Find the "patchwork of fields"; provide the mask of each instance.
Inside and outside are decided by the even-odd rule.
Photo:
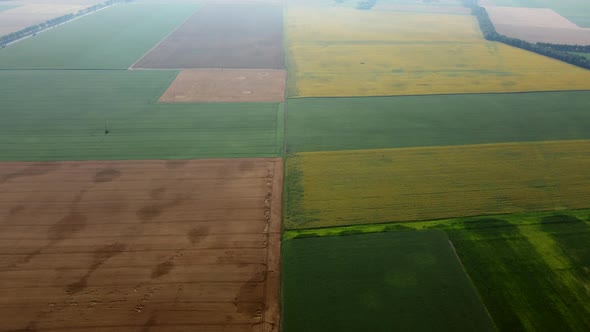
[[[499,331],[535,331],[544,330],[553,331],[567,329],[583,331],[590,325],[590,294],[586,291],[590,276],[588,272],[590,261],[587,244],[590,239],[590,210],[584,210],[543,213],[503,215],[404,223],[365,225],[289,231],[284,234],[284,245],[289,247],[290,239],[305,238],[315,239],[319,236],[334,236],[347,239],[348,235],[381,232],[405,232],[441,230],[447,233],[466,271],[476,286],[487,309],[493,318]],[[365,259],[369,260],[382,251],[377,250],[366,254]]]
[[[166,1],[154,0],[117,4],[0,49],[0,297],[1,331],[200,331],[204,332],[407,331],[583,331],[590,330],[590,252],[587,247],[590,240],[590,71],[483,38],[477,22],[462,1],[379,0],[370,10],[359,10],[352,0]],[[508,9],[501,18],[539,28],[526,33],[546,34],[544,28],[586,31],[573,23],[583,24],[590,14],[578,0],[487,1],[480,4],[544,8],[537,10]],[[39,19],[57,7],[16,1],[0,2],[0,35],[20,24],[31,24],[33,6],[38,6]],[[93,0],[60,0],[70,9],[93,4]],[[563,31],[550,37],[564,42],[577,37]],[[521,18],[533,12],[547,16]]]
[[[153,159],[176,159],[242,157],[273,157],[282,155],[282,107],[277,103],[217,104],[160,104],[156,102],[174,79],[177,73],[169,71],[0,71],[0,82],[8,88],[0,90],[0,104],[3,120],[0,124],[1,129],[0,160],[46,161],[53,160]]]
[[[351,9],[328,8],[319,10],[305,9],[291,9],[287,11],[287,32],[288,61],[290,70],[288,96],[296,97],[375,96],[539,91],[590,90],[590,82],[587,71],[564,63],[502,44],[484,41],[473,17],[452,15],[422,13],[355,11]]]
[[[88,16],[39,34],[0,51],[0,69],[126,69],[130,66],[156,43],[189,17],[199,7],[194,4],[189,4],[170,6],[162,4],[119,4]]]

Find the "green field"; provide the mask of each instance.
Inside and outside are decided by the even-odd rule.
[[[468,273],[473,280],[500,331],[588,331],[590,327],[590,293],[588,287],[590,280],[590,209],[552,213],[518,214],[470,218],[451,219],[422,222],[343,227],[312,230],[289,231],[285,234],[284,239],[324,236],[346,235],[371,232],[397,232],[419,230],[444,230],[452,241]],[[351,237],[345,236],[343,241]]]
[[[269,157],[282,155],[282,107],[274,103],[246,104],[157,104],[157,100],[175,77],[177,72],[165,71],[38,71],[0,71],[0,117],[0,160],[7,161],[126,159],[159,159],[233,157]],[[105,121],[109,131],[105,136]]]
[[[573,22],[582,27],[590,27],[590,2],[581,0],[493,0],[493,3],[497,6],[529,7],[534,8],[548,8],[552,9]]]
[[[444,233],[437,231],[423,232],[386,233],[348,236],[293,239],[283,242],[283,332],[378,331],[493,331],[494,327],[469,279],[465,274]]]
[[[62,25],[0,50],[0,69],[125,69],[130,66],[191,15],[199,6],[192,4],[159,5],[155,4],[120,4]]]
[[[590,92],[556,92],[551,93],[495,94],[469,95],[425,96],[358,98],[310,98],[289,100],[287,116],[287,152],[320,151],[454,145],[551,140],[565,140],[590,138],[590,131],[587,126],[590,121]]]

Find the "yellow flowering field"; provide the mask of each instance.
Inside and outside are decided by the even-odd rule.
[[[590,90],[590,72],[562,62],[499,43],[484,41],[474,18],[469,16],[423,13],[356,11],[351,9],[329,8],[313,11],[303,8],[288,9],[287,28],[288,60],[290,69],[289,97],[331,96],[371,96],[473,93],[580,90]]]
[[[588,173],[590,166],[590,140],[523,143],[489,144],[456,146],[299,153],[290,157],[287,163],[287,174],[286,227],[291,229],[358,224],[439,219],[444,218],[586,208],[590,207],[590,194],[587,189],[590,185]]]

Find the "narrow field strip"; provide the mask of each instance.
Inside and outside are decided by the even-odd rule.
[[[428,220],[443,218],[542,211],[555,211],[590,207],[588,188],[590,178],[586,171],[590,166],[590,158],[587,153],[590,148],[590,140],[524,143],[468,145],[460,146],[302,153],[293,155],[287,161],[287,191],[285,224],[287,228],[307,228],[382,222]]]
[[[589,104],[590,92],[554,92],[550,93],[487,94],[440,96],[377,97],[341,98],[306,98],[289,100],[287,144],[287,152],[321,151],[453,145],[492,143],[561,140],[590,139],[590,131],[585,129],[590,121]]]
[[[0,163],[0,289],[3,295],[0,301],[0,312],[4,318],[3,327],[14,330],[25,329],[32,324],[41,329],[67,329],[100,328],[130,324],[138,329],[149,325],[155,329],[173,323],[224,327],[239,323],[254,331],[279,324],[280,245],[283,160],[278,158],[161,161],[107,161],[33,163],[19,162]],[[62,181],[69,178],[65,188]]]

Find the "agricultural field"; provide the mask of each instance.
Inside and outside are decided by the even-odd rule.
[[[198,69],[196,70],[183,70],[167,90],[160,98],[159,102],[168,103],[193,103],[216,102],[285,102],[286,70],[267,70],[245,69],[234,70],[228,69]]]
[[[519,7],[542,8],[550,8],[572,21],[579,26],[590,28],[590,2],[575,0],[485,0],[485,3],[480,1],[482,6],[504,6]]]
[[[277,103],[159,104],[157,100],[174,80],[178,72],[166,71],[0,71],[0,117],[0,160],[10,161],[91,160],[120,159],[180,159],[254,157],[272,157],[281,156],[283,151],[283,107]]]
[[[126,69],[130,66],[191,15],[199,6],[195,4],[174,5],[156,4],[132,4],[119,4],[67,23],[22,41],[16,44],[0,50],[0,69]]]
[[[590,45],[590,29],[586,28],[581,28],[572,22],[550,9],[544,8],[538,8],[501,7],[491,6],[486,8],[490,18],[494,25],[497,32],[507,36],[524,40],[534,43],[538,42],[558,44],[586,45]]]
[[[0,36],[6,35],[10,33],[15,32],[33,25],[39,24],[46,21],[63,15],[75,13],[94,4],[100,3],[100,0],[92,1],[87,1],[81,0],[79,1],[51,1],[51,3],[33,3],[29,1],[3,1],[0,4]]]
[[[590,329],[590,294],[586,291],[589,280],[590,252],[586,244],[590,241],[590,209],[550,213],[518,214],[404,223],[382,224],[290,231],[284,234],[285,245],[293,238],[358,234],[376,232],[396,232],[422,230],[442,230],[448,234],[466,270],[473,281],[494,321],[500,331],[562,331],[567,330],[584,331]]]
[[[0,279],[2,330],[97,330],[220,331],[270,332],[272,327],[278,324],[279,306],[279,271],[282,159],[217,159],[211,160],[151,161],[110,161],[23,163],[7,162],[0,169],[0,220],[1,238]]]
[[[287,123],[288,127],[286,140],[288,152],[321,151],[412,147],[535,141],[569,140],[590,139],[590,131],[586,130],[590,119],[589,106],[590,92],[555,92],[551,93],[494,94],[449,95],[360,98],[310,98],[292,99],[288,101]]]
[[[284,223],[286,228],[308,228],[372,223],[414,221],[458,217],[588,208],[590,204],[590,177],[587,171],[590,167],[590,140],[523,143],[489,144],[415,148],[362,150],[327,152],[306,152],[293,155],[287,160],[286,197],[285,205],[286,213]]]
[[[494,327],[471,282],[463,270],[444,233],[439,231],[387,233],[329,237],[301,238],[288,240],[283,243],[283,301],[284,305],[283,328],[284,332],[301,331],[315,332],[351,331],[494,331]]]
[[[208,4],[198,11],[183,25],[138,62],[133,68],[170,68],[174,69],[207,68],[268,69],[284,69],[283,48],[283,30],[282,7],[277,5],[267,4],[250,5],[246,4]]]
[[[590,82],[586,70],[548,58],[502,44],[483,40],[474,17],[466,16],[418,13],[358,11],[342,8],[329,8],[313,10],[301,8],[287,10],[287,40],[289,72],[288,97],[370,96],[511,92],[538,91],[590,90]]]

